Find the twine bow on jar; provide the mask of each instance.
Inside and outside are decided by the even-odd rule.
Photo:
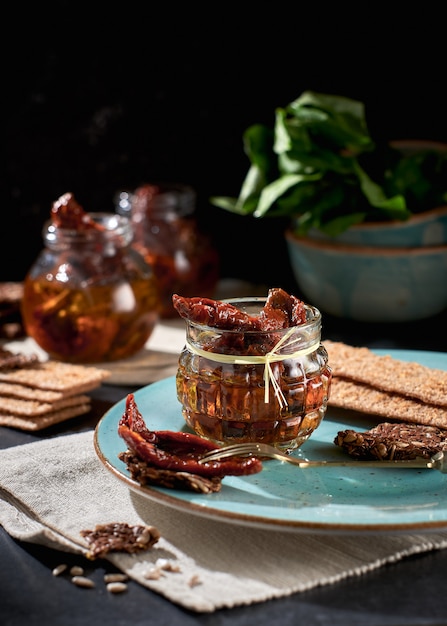
[[[190,342],[186,340],[186,346],[191,352],[200,356],[216,362],[239,365],[264,364],[264,402],[268,405],[270,397],[269,394],[270,382],[274,390],[274,393],[278,401],[280,408],[283,409],[287,407],[287,402],[279,384],[274,375],[271,364],[289,359],[293,359],[313,353],[320,346],[320,339],[305,347],[289,353],[279,353],[278,350],[293,346],[297,339],[288,341],[297,329],[292,326],[275,345],[273,349],[263,355],[244,356],[238,355],[218,353],[204,350],[194,345]]]

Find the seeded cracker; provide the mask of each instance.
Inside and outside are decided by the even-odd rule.
[[[0,414],[0,426],[4,426],[27,431],[38,431],[44,429],[61,422],[88,413],[91,407],[90,403],[69,407],[48,413],[38,417],[22,417],[15,415]]]
[[[88,404],[91,399],[85,395],[74,395],[55,401],[51,403],[47,402],[42,402],[35,400],[24,400],[16,398],[1,398],[0,415],[10,414],[19,416],[30,417],[35,417],[77,405]]]
[[[39,389],[59,391],[66,393],[74,390],[78,393],[82,390],[92,389],[96,387],[110,376],[109,372],[100,368],[69,364],[53,361],[45,361],[31,368],[20,369],[6,372],[0,371],[0,382],[16,383]]]
[[[80,534],[87,542],[89,546],[89,550],[86,556],[91,559],[102,558],[111,552],[125,552],[131,554],[149,550],[157,543],[161,535],[157,528],[153,526],[131,525],[121,522],[113,522],[108,524],[98,524],[94,530],[81,530]]]
[[[43,390],[15,383],[8,383],[0,382],[0,397],[25,399],[32,400],[36,400],[44,402],[53,402],[75,394],[76,393],[82,393],[91,389],[87,388],[82,388],[73,392],[66,392],[47,390]]]
[[[0,370],[0,426],[4,426],[31,431],[41,430],[55,424],[89,412],[91,408],[91,399],[84,393],[97,387],[111,374],[106,370],[86,366],[47,361],[25,366],[18,369]]]
[[[447,407],[447,371],[431,368],[412,362],[407,362],[399,360],[387,355],[381,356],[364,347],[353,347],[340,342],[325,341],[324,345],[328,351],[329,361],[334,377],[341,377],[354,381],[367,384],[383,391],[398,393],[402,396],[412,397],[433,405]],[[444,424],[447,429],[447,417],[444,413]],[[411,421],[407,416],[406,420]]]
[[[415,424],[395,424],[384,422],[364,432],[360,432],[349,429],[337,433],[334,443],[342,448],[352,457],[362,460],[410,460],[418,458],[430,458],[438,452],[447,450],[447,431],[431,426],[426,426]]]

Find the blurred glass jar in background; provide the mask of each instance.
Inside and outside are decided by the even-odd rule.
[[[129,216],[134,230],[134,246],[144,257],[153,270],[157,281],[161,300],[161,316],[165,318],[177,317],[172,302],[172,295],[176,293],[186,296],[212,297],[219,278],[219,255],[209,236],[199,229],[195,215],[196,203],[196,193],[190,186],[176,183],[141,184],[134,192],[122,191],[117,194],[115,201],[117,214]]]
[[[22,313],[26,331],[50,357],[67,362],[80,363],[107,362],[128,357],[143,348],[159,318],[159,296],[153,272],[141,256],[131,245],[133,233],[129,219],[112,213],[86,213],[69,192],[53,203],[50,220],[44,225],[43,236],[45,246],[25,277]]]

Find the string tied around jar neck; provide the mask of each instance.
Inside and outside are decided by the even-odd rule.
[[[289,341],[292,335],[296,331],[296,327],[291,327],[275,345],[272,350],[264,355],[258,355],[254,356],[244,355],[223,354],[204,350],[194,345],[187,340],[186,347],[193,353],[212,361],[223,363],[241,365],[260,364],[264,364],[264,401],[267,405],[269,401],[269,390],[271,384],[281,409],[287,408],[287,402],[278,382],[273,374],[272,363],[283,361],[289,359],[293,359],[313,353],[320,345],[320,338],[308,346],[297,350],[291,353],[282,354],[278,354],[279,350],[293,345],[297,340]]]

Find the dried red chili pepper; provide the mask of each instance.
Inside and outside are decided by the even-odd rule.
[[[262,470],[262,462],[255,457],[242,457],[204,463],[200,465],[199,461],[207,451],[216,449],[221,446],[193,434],[166,430],[152,431],[147,428],[143,417],[138,408],[133,394],[127,394],[125,410],[118,426],[118,433],[124,440],[130,450],[145,462],[156,467],[173,471],[181,471],[208,477],[223,477],[227,475],[247,475],[257,473]]]

